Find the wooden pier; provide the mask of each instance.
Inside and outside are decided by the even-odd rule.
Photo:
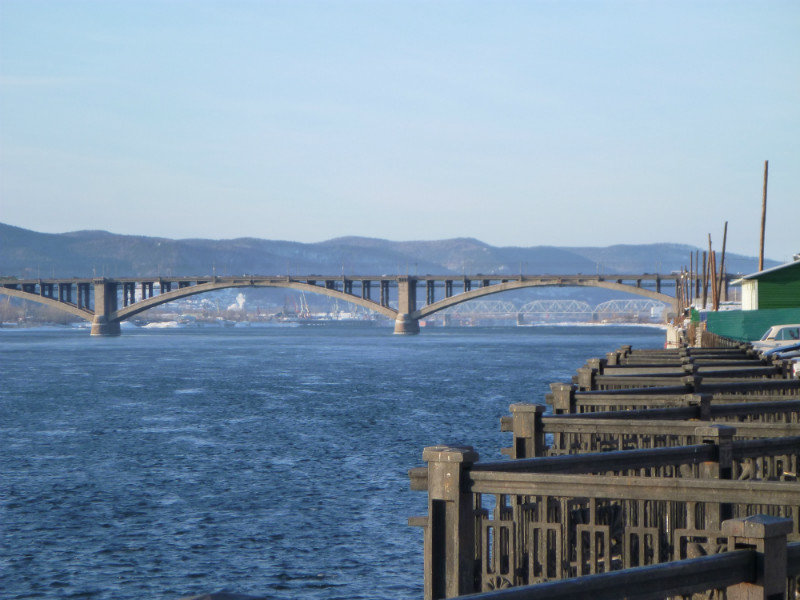
[[[500,429],[512,434],[511,446],[503,451],[510,459],[483,463],[471,447],[434,446],[423,450],[426,466],[410,470],[411,488],[428,493],[428,515],[409,519],[409,523],[424,529],[425,600],[478,594],[469,598],[492,600],[555,598],[650,598],[701,595],[710,598],[796,599],[800,593],[800,380],[792,378],[787,363],[763,360],[748,346],[725,343],[717,347],[664,350],[636,350],[627,345],[580,368],[570,383],[554,383],[541,404],[513,404]]]

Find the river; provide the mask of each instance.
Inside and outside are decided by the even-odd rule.
[[[628,343],[638,348],[663,346],[664,332],[648,327],[599,326],[424,329],[420,336],[395,336],[385,327],[318,326],[125,330],[119,338],[90,338],[84,329],[0,330],[0,594],[4,598],[166,599],[224,589],[279,599],[422,598],[422,530],[407,526],[407,517],[426,514],[426,494],[409,490],[407,469],[420,465],[423,447],[444,443],[473,445],[484,460],[501,458],[500,448],[510,444],[510,435],[499,432],[499,420],[514,402],[542,402],[550,382],[567,381],[584,362]]]

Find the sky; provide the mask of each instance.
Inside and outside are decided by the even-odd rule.
[[[252,237],[313,242],[353,235],[404,241],[472,237],[497,246],[597,246],[667,242],[707,248],[709,232],[716,250],[721,248],[724,223],[728,222],[727,250],[756,257],[759,246],[764,160],[769,160],[765,255],[784,262],[800,251],[800,5],[793,1],[396,1],[20,0],[0,0],[0,222],[46,233],[101,228],[115,233],[182,238]]]

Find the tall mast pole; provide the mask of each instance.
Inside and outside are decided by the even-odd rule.
[[[708,281],[709,265],[709,259],[707,256],[706,251],[703,251],[703,260],[702,283],[702,308],[705,309],[707,304]]]
[[[721,291],[725,291],[725,301],[727,301],[727,281],[725,281],[724,269],[725,261],[726,244],[728,223],[725,220],[721,259],[717,284],[718,287],[717,292],[717,297],[718,301],[722,300],[723,296]]]
[[[762,209],[761,222],[760,239],[759,262],[759,271],[764,270],[764,252],[765,230],[766,207],[767,203],[768,164],[768,160],[765,160],[764,166],[763,187]]]

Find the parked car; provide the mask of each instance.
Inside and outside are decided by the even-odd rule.
[[[794,342],[800,342],[800,324],[786,324],[782,325],[777,325],[770,327],[760,339],[751,343],[756,350],[762,351],[773,348],[790,344]]]
[[[761,353],[763,357],[786,358],[800,357],[800,341],[773,347],[762,351]]]

